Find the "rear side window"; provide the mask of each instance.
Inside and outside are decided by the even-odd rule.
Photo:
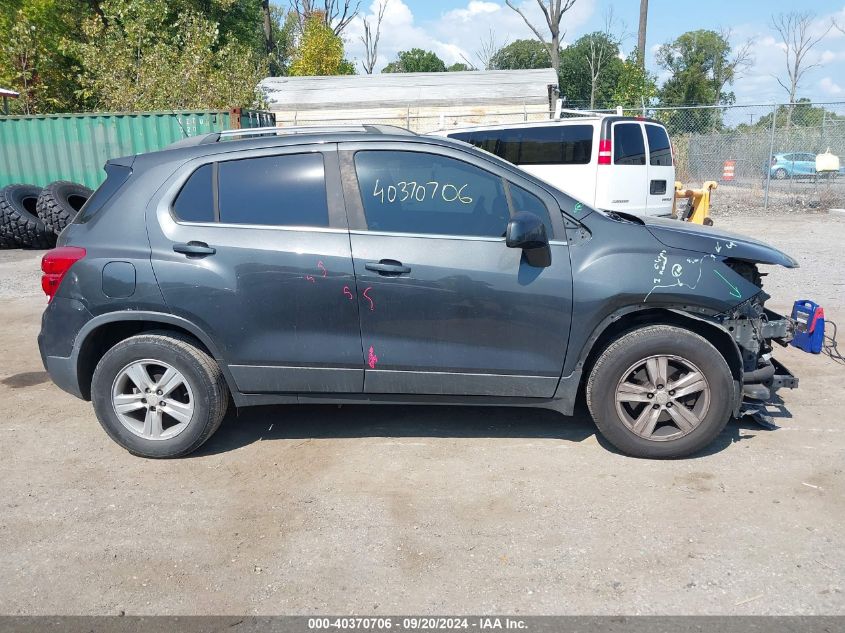
[[[190,222],[215,222],[212,182],[213,164],[206,164],[198,169],[191,175],[182,188],[173,204],[173,210],[178,219]]]
[[[519,164],[528,165],[551,164],[589,164],[592,151],[593,127],[589,125],[563,125],[557,126],[526,128],[521,131],[521,149],[519,157]]]
[[[667,134],[664,128],[656,125],[646,125],[645,128],[649,146],[649,161],[651,166],[672,166],[672,155],[670,142]]]
[[[85,223],[96,215],[105,204],[128,179],[131,174],[131,169],[125,166],[115,164],[107,163],[104,169],[107,175],[106,179],[103,183],[86,202],[81,209],[74,220],[74,223]]]
[[[614,164],[619,165],[646,165],[646,159],[645,146],[641,126],[639,123],[616,123],[613,128],[613,142]]]
[[[218,185],[219,189],[219,217],[221,223],[285,226],[329,227],[329,219],[323,157],[321,153],[309,153],[262,157],[223,162],[219,163]]]
[[[180,220],[190,222],[214,222],[274,226],[329,227],[329,218],[323,159],[321,153],[309,153],[241,159],[203,165],[191,174],[173,202],[173,213]]]
[[[467,142],[518,165],[543,165],[588,164],[591,158],[593,139],[593,125],[555,125],[554,126],[534,127],[479,131],[452,134],[451,137]]]

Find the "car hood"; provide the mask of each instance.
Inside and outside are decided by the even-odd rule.
[[[711,226],[704,226],[672,219],[638,216],[638,218],[658,241],[669,247],[700,252],[727,258],[736,259],[765,264],[779,265],[789,268],[796,268],[800,265],[795,259],[783,252],[763,242],[744,236],[721,230]]]

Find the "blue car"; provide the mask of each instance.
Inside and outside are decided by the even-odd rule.
[[[814,178],[817,176],[816,165],[816,154],[811,152],[791,152],[774,154],[771,160],[769,168],[770,177],[777,180],[781,180],[789,178]],[[839,168],[839,175],[845,175],[845,166]]]

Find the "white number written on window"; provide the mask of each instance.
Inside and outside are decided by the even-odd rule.
[[[465,194],[468,184],[456,185],[447,183],[443,184],[437,181],[429,181],[425,183],[419,183],[415,181],[400,181],[385,188],[377,178],[373,192],[373,197],[378,198],[383,203],[405,202],[409,201],[423,202],[427,200],[434,200],[438,197],[447,203],[456,202],[463,204],[469,204],[473,203],[473,198]]]

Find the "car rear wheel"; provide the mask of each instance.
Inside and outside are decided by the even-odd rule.
[[[154,333],[135,336],[118,343],[105,354],[96,367],[92,381],[92,398],[96,414],[102,426],[113,440],[133,454],[151,458],[167,458],[183,456],[197,449],[219,428],[227,408],[228,392],[222,373],[216,362],[189,337],[171,333],[161,334]]]
[[[673,458],[686,456],[704,448],[720,433],[731,416],[734,387],[733,378],[724,357],[712,344],[697,334],[676,326],[658,325],[635,330],[626,334],[607,347],[597,360],[589,377],[586,393],[589,409],[602,435],[618,449],[632,456],[654,458]]]
[[[778,180],[782,180],[786,178],[788,174],[786,170],[782,168],[778,168],[774,173],[774,177]]]

